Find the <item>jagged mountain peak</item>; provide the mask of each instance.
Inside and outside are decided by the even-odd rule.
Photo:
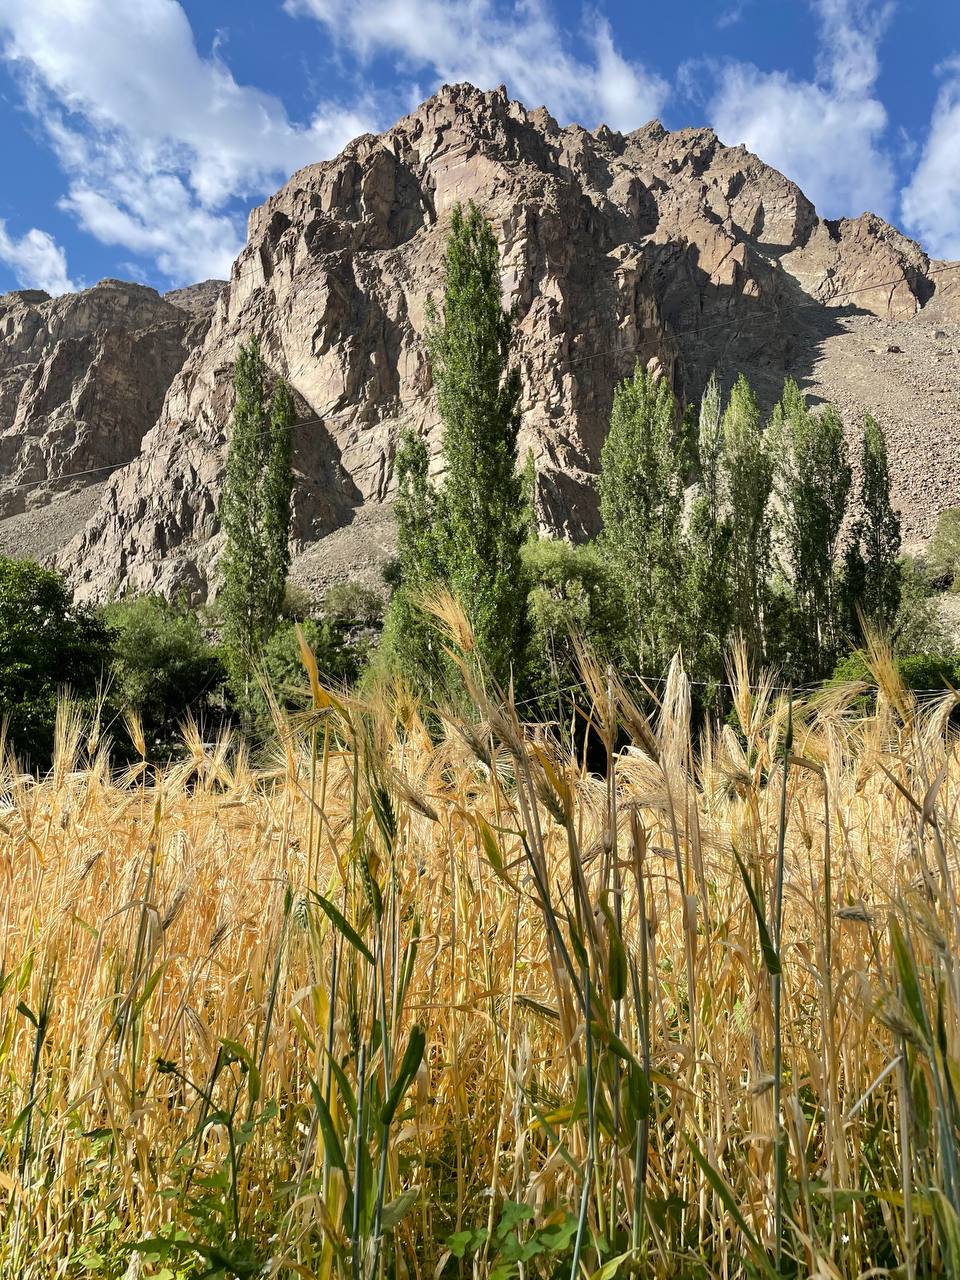
[[[298,404],[294,536],[300,576],[316,585],[331,575],[373,574],[388,545],[393,458],[400,429],[411,426],[437,445],[437,418],[423,338],[427,296],[438,293],[448,216],[455,203],[475,200],[491,218],[502,248],[504,294],[517,313],[516,354],[524,384],[522,450],[533,449],[538,471],[538,508],[544,527],[575,538],[596,528],[595,477],[615,383],[640,361],[657,361],[682,398],[695,398],[714,367],[727,383],[742,369],[769,403],[789,373],[814,392],[827,391],[851,414],[870,407],[906,450],[899,493],[909,533],[922,536],[932,520],[931,485],[916,471],[917,433],[897,397],[905,379],[867,368],[871,340],[884,347],[883,327],[909,327],[921,353],[931,349],[930,315],[951,326],[960,316],[948,275],[933,267],[920,247],[874,215],[824,221],[797,185],[741,146],[726,146],[708,127],[669,131],[653,120],[628,133],[558,123],[544,107],[529,110],[505,92],[448,84],[385,132],[356,137],[337,157],[302,168],[249,216],[248,239],[225,286],[174,292],[156,304],[210,314],[209,329],[186,357],[134,462],[112,475],[86,528],[58,555],[82,594],[100,596],[119,590],[186,591],[199,599],[215,590],[219,539],[216,512],[231,406],[231,367],[239,343],[254,332],[271,367],[290,381]]]

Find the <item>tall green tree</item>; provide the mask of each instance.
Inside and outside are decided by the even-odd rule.
[[[394,511],[397,534],[397,555],[394,567],[394,589],[385,619],[378,659],[380,665],[424,690],[429,698],[443,674],[442,649],[434,628],[418,603],[419,593],[445,580],[440,552],[445,540],[439,532],[438,498],[428,479],[428,452],[423,439],[408,430],[401,437],[394,464],[397,483],[397,494]]]
[[[684,571],[686,632],[684,648],[688,671],[702,678],[716,679],[722,676],[726,650],[732,624],[731,553],[731,527],[723,468],[725,444],[723,429],[722,399],[716,375],[712,373],[700,403],[697,438],[699,488],[690,510]]]
[[[902,574],[900,562],[901,540],[901,521],[891,502],[888,457],[883,433],[875,419],[867,413],[864,423],[861,447],[861,511],[852,528],[847,549],[846,587],[853,634],[858,635],[860,614],[870,624],[883,631],[889,631],[897,617],[901,596]]]
[[[720,524],[722,517],[721,511],[723,475],[722,468],[725,447],[722,396],[716,373],[712,372],[704,390],[699,409],[697,443],[697,454],[701,493],[707,502],[710,522],[715,526]]]
[[[231,683],[239,700],[249,710],[254,673],[263,647],[280,619],[289,562],[289,534],[292,489],[291,444],[294,405],[287,385],[279,379],[268,407],[266,388],[267,371],[255,336],[239,351],[234,368],[235,405],[219,516],[226,541],[221,567],[222,583],[219,599],[223,622],[222,637]]]
[[[668,382],[647,372],[638,361],[634,374],[615,389],[610,429],[601,452],[601,467],[598,486],[603,527],[600,544],[622,593],[624,615],[625,659],[642,670],[660,670],[681,640],[683,539],[684,447],[675,398]]]
[[[773,464],[769,443],[764,432],[758,403],[745,377],[741,374],[733,386],[722,421],[723,443],[721,469],[730,526],[730,570],[734,628],[742,635],[752,659],[759,662],[766,657],[765,618],[772,550],[772,524],[770,502],[773,479]]]
[[[52,758],[58,699],[66,690],[90,712],[95,709],[98,684],[104,682],[111,655],[111,635],[101,619],[89,609],[75,604],[63,577],[32,562],[0,557],[0,723],[5,724],[7,744],[34,769],[46,769]]]
[[[804,669],[807,677],[819,677],[830,672],[842,645],[844,616],[842,584],[837,568],[837,550],[851,483],[851,473],[841,420],[829,405],[819,413],[811,412],[797,384],[788,379],[772,423],[777,461],[776,484],[780,510],[780,529],[786,570],[795,595],[800,651],[793,655],[794,664]]]
[[[519,373],[509,365],[513,318],[503,307],[499,251],[492,227],[472,201],[466,212],[459,206],[454,208],[444,261],[444,294],[441,308],[429,307],[428,346],[442,426],[443,480],[437,492],[427,483],[425,450],[408,439],[399,456],[398,550],[400,587],[386,627],[400,667],[414,668],[421,664],[422,632],[401,627],[399,614],[408,610],[414,594],[433,583],[445,586],[458,598],[472,626],[478,651],[491,675],[503,685],[524,649],[527,630],[526,597],[521,551],[527,537],[528,511],[517,455],[520,386]]]

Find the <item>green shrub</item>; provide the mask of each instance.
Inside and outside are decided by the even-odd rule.
[[[315,599],[309,590],[301,585],[288,580],[285,586],[281,610],[281,617],[290,620],[301,620],[310,616],[315,607]]]
[[[950,630],[945,622],[937,596],[931,589],[929,575],[922,564],[909,556],[901,558],[901,599],[891,636],[895,652],[902,654],[943,654],[951,651],[954,646]]]
[[[951,590],[960,590],[960,507],[946,509],[940,513],[927,553],[926,560],[930,571],[937,577],[945,581]]]
[[[280,622],[263,649],[263,666],[265,674],[281,705],[290,711],[304,705],[307,683],[294,622]],[[305,637],[315,654],[321,680],[333,685],[355,682],[359,671],[360,657],[357,650],[347,642],[340,628],[328,620],[319,623],[308,619],[300,624]]]
[[[613,655],[620,640],[621,612],[618,606],[619,594],[607,561],[594,544],[576,546],[560,540],[539,539],[527,543],[523,550],[523,566],[530,585],[528,604],[531,633],[528,663],[532,691],[540,698],[554,699],[567,685],[577,681],[577,671],[572,636],[580,635],[602,655]]]
[[[372,626],[380,622],[384,609],[382,597],[378,591],[358,583],[350,582],[334,585],[327,589],[322,599],[321,608],[325,618],[336,623]]]
[[[140,716],[148,745],[155,750],[170,749],[179,739],[179,726],[189,713],[201,718],[215,696],[220,695],[227,675],[220,656],[205,638],[196,614],[156,596],[142,596],[107,606],[102,614],[112,636],[114,685],[113,697],[123,708],[133,710]]]
[[[51,759],[58,698],[65,687],[77,699],[92,706],[109,657],[108,634],[103,624],[90,609],[73,604],[71,593],[62,576],[29,561],[0,558],[0,715],[7,724],[8,739],[14,750],[36,769],[46,768]]]
[[[960,655],[919,653],[895,657],[895,664],[906,687],[915,692],[935,692],[960,685]],[[872,686],[876,683],[870,671],[865,652],[858,649],[842,658],[836,665],[828,683],[833,684],[860,682]]]

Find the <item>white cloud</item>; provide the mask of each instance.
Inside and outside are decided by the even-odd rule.
[[[0,260],[10,267],[19,285],[23,288],[42,289],[54,296],[73,291],[76,287],[68,275],[65,252],[49,233],[33,227],[18,239],[9,234],[4,221],[0,219]]]
[[[509,5],[482,0],[285,0],[285,10],[294,15],[311,16],[324,24],[333,39],[364,63],[381,54],[395,58],[399,70],[410,75],[427,70],[437,82],[468,81],[484,89],[503,83],[530,108],[544,104],[565,123],[574,119],[589,125],[604,123],[621,130],[632,130],[660,112],[669,90],[665,80],[638,64],[627,60],[616,50],[608,23],[593,11],[586,14],[575,44],[588,52],[586,57],[573,54],[543,0],[519,0]]]
[[[307,125],[292,123],[279,99],[256,88],[238,84],[219,56],[199,56],[187,16],[177,0],[138,0],[119,16],[115,0],[3,0],[0,17],[3,56],[21,70],[30,107],[47,130],[71,182],[64,204],[101,240],[154,256],[161,270],[177,282],[226,271],[241,241],[241,228],[226,207],[232,199],[269,191],[299,166],[331,156],[350,138],[370,126],[367,112],[322,105]]]
[[[819,24],[819,53],[815,80],[797,79],[784,71],[764,71],[747,62],[727,62],[714,69],[717,78],[708,105],[709,121],[727,144],[744,143],[749,149],[796,181],[825,217],[855,216],[867,209],[889,217],[893,210],[895,181],[893,164],[884,142],[887,125],[887,112],[873,93],[879,69],[878,47],[892,9],[868,0],[810,0]]]
[[[735,25],[739,23],[743,18],[745,7],[745,3],[741,2],[732,5],[728,8],[722,11],[715,20],[715,25],[718,29],[723,30]]]
[[[950,259],[960,259],[960,57],[945,64],[940,70],[944,78],[935,103],[928,135],[920,159],[909,183],[902,193],[902,213],[907,228],[919,238],[934,256]]]

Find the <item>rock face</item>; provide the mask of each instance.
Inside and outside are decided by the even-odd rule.
[[[358,569],[371,572],[390,547],[381,515],[391,500],[395,447],[402,428],[423,432],[436,448],[438,424],[424,345],[426,299],[438,295],[450,209],[474,199],[491,218],[502,248],[504,295],[517,314],[516,354],[524,387],[521,451],[535,454],[540,521],[554,532],[576,537],[596,529],[595,478],[615,384],[640,361],[656,359],[682,398],[696,398],[713,368],[727,384],[742,370],[768,403],[777,397],[786,373],[857,415],[879,394],[892,399],[903,382],[901,356],[880,357],[851,391],[843,379],[851,358],[829,359],[839,343],[866,359],[874,324],[888,336],[908,327],[925,360],[932,347],[924,316],[956,328],[960,299],[918,246],[872,215],[836,222],[822,220],[797,186],[741,147],[725,147],[709,129],[668,132],[655,121],[628,135],[558,125],[544,109],[529,112],[502,91],[484,93],[464,85],[445,88],[385,134],[357,138],[334,160],[302,169],[250,217],[248,240],[216,305],[205,338],[189,353],[133,463],[112,475],[88,524],[58,555],[81,595],[101,597],[116,590],[186,592],[199,600],[214,590],[219,539],[216,513],[231,407],[231,365],[240,342],[256,333],[269,366],[289,381],[296,395],[294,536],[299,577],[315,585]],[[931,518],[920,473],[899,493],[909,535],[925,533]],[[940,446],[947,448],[958,418],[940,415],[934,420]],[[918,418],[914,400],[903,408],[905,447],[918,451],[907,427]],[[937,501],[960,500],[955,477]],[[953,400],[960,381],[941,371]],[[157,306],[187,305],[180,292]]]
[[[54,299],[39,291],[22,291],[0,296],[0,517],[27,516],[48,507],[70,510],[77,489],[105,479],[110,470],[128,463],[138,455],[144,434],[156,420],[171,381],[206,331],[214,281],[164,299],[152,288],[106,279],[92,289]]]

